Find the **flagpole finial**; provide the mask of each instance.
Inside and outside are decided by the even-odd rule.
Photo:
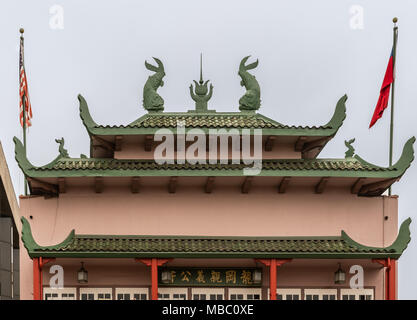
[[[22,29],[21,27],[19,30],[22,35],[23,35],[24,31],[23,27]]]
[[[398,18],[396,17],[394,17],[392,21],[393,21],[394,25],[395,24],[398,22]]]

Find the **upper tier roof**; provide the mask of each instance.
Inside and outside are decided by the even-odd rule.
[[[128,125],[99,125],[92,118],[86,100],[79,94],[80,110],[80,116],[91,138],[90,157],[113,157],[119,141],[123,136],[144,136],[151,137],[160,129],[172,129],[174,134],[179,123],[183,123],[186,134],[189,130],[197,128],[208,134],[210,130],[218,130],[223,129],[227,131],[232,129],[249,130],[251,134],[259,134],[253,130],[262,130],[262,136],[278,138],[278,143],[281,138],[291,137],[295,151],[300,152],[303,158],[315,158],[336,133],[343,123],[346,116],[346,105],[347,95],[342,96],[337,103],[333,116],[326,124],[318,126],[304,126],[284,125],[254,111],[228,112],[203,111],[173,112],[151,111]],[[102,152],[103,148],[112,152]]]
[[[121,135],[139,135],[154,134],[159,128],[176,128],[178,121],[184,121],[186,130],[188,129],[199,128],[206,132],[209,129],[230,129],[234,128],[241,129],[263,129],[263,135],[294,136],[333,136],[341,126],[346,116],[346,108],[345,103],[347,99],[346,95],[339,99],[334,112],[333,116],[329,122],[324,125],[318,126],[296,126],[284,125],[258,113],[248,111],[244,112],[180,112],[176,113],[168,112],[151,112],[144,115],[138,119],[127,125],[98,125],[91,117],[86,100],[80,94],[78,97],[80,104],[80,114],[82,121],[90,135],[106,136]]]

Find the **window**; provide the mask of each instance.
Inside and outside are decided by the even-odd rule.
[[[337,289],[305,289],[304,292],[304,299],[307,300],[337,300]]]
[[[278,288],[277,291],[277,300],[300,300],[301,298],[301,289],[295,288],[296,289],[288,288]],[[270,292],[268,288],[268,299],[270,299]]]
[[[158,288],[158,299],[163,300],[187,300],[188,298],[188,289],[186,288]]]
[[[115,295],[117,300],[148,300],[149,289],[147,288],[116,288],[115,291]]]
[[[262,289],[260,288],[229,288],[229,299],[232,300],[260,300],[262,295]]]
[[[111,300],[111,294],[105,293],[99,293],[97,294],[98,300]]]
[[[47,288],[43,288],[43,292],[44,300],[75,300],[76,298],[76,288],[55,288],[45,287]]]
[[[374,300],[374,289],[342,289],[340,291],[342,301],[343,300]]]
[[[84,293],[80,295],[82,301],[83,300],[94,300],[94,294],[88,294]]]
[[[224,288],[192,288],[192,299],[195,300],[223,300],[224,298],[224,292],[225,292]]]
[[[112,300],[112,288],[80,288],[80,300]]]

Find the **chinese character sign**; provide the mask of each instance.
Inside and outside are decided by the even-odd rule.
[[[208,287],[213,286],[246,286],[244,287],[253,286],[261,286],[261,283],[254,283],[253,278],[253,274],[255,270],[261,271],[259,269],[249,268],[196,268],[166,268],[159,270],[159,284],[163,286],[204,286]],[[162,271],[171,273],[171,278],[169,282],[161,282],[161,275]]]

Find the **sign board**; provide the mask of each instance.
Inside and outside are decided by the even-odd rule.
[[[242,287],[261,286],[262,282],[262,270],[253,268],[162,268],[158,273],[158,281],[161,286],[203,286],[208,287],[215,286]],[[259,279],[254,279],[255,271],[260,275]]]

